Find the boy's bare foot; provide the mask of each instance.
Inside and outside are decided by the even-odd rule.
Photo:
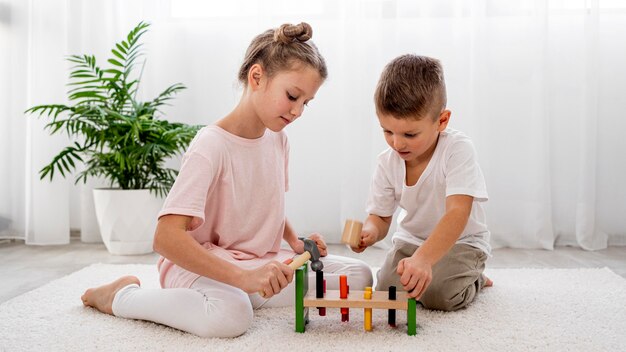
[[[84,305],[93,307],[102,312],[113,315],[112,308],[112,302],[115,295],[120,289],[129,285],[134,284],[140,285],[140,282],[138,278],[134,276],[124,276],[108,284],[94,288],[87,289],[81,297],[81,299]]]
[[[484,275],[485,281],[483,288],[484,287],[489,287],[493,286],[493,281],[487,277],[485,276]]]

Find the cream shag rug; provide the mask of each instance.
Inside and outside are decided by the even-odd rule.
[[[262,309],[256,311],[253,327],[241,337],[230,339],[203,339],[157,324],[113,317],[82,306],[80,296],[86,288],[107,282],[125,274],[136,274],[146,288],[158,286],[155,266],[95,264],[4,303],[0,307],[0,351],[239,351],[449,351],[470,350],[523,351],[532,350],[623,351],[626,347],[626,280],[607,269],[488,269],[487,273],[495,282],[494,287],[485,289],[468,309],[450,313],[423,310],[418,304],[417,319],[417,336],[406,336],[406,315],[398,314],[398,328],[388,328],[386,311],[374,310],[373,318],[374,332],[363,331],[363,310],[352,309],[349,323],[341,323],[338,309],[327,309],[327,317],[321,317],[312,309],[305,334],[294,333],[294,314],[292,308]]]

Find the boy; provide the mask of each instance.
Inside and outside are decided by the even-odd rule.
[[[359,253],[386,236],[397,207],[401,208],[397,229],[393,236],[393,248],[389,251],[378,275],[377,289],[386,290],[392,285],[401,288],[420,301],[425,308],[452,311],[468,306],[483,287],[492,285],[491,281],[482,274],[486,260],[490,253],[489,236],[482,204],[488,197],[482,172],[477,162],[473,145],[469,138],[460,132],[447,128],[452,113],[446,109],[446,93],[442,66],[438,60],[417,55],[403,55],[390,62],[384,69],[375,92],[376,112],[386,140],[390,147],[378,156],[377,168],[373,177],[367,207],[368,216],[362,229],[360,246],[351,249]]]

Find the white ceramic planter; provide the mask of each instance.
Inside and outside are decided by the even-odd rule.
[[[81,241],[85,243],[103,243],[97,220],[95,211],[93,193],[94,185],[94,181],[90,180],[85,184],[81,184],[79,192],[80,192],[80,227]]]
[[[158,197],[146,190],[97,189],[93,189],[93,193],[96,215],[103,242],[111,254],[122,255],[130,255],[150,253],[153,251],[153,239],[157,221],[157,215],[163,204],[164,199]]]

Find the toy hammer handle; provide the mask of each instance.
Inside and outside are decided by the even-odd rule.
[[[286,264],[293,270],[296,270],[311,258],[311,256],[310,252],[306,251],[305,252],[293,260],[289,259],[284,262]],[[266,297],[263,291],[259,291],[259,295],[262,297]]]
[[[288,266],[294,270],[298,269],[301,266],[311,258],[311,256],[310,252],[306,251],[292,261]]]

